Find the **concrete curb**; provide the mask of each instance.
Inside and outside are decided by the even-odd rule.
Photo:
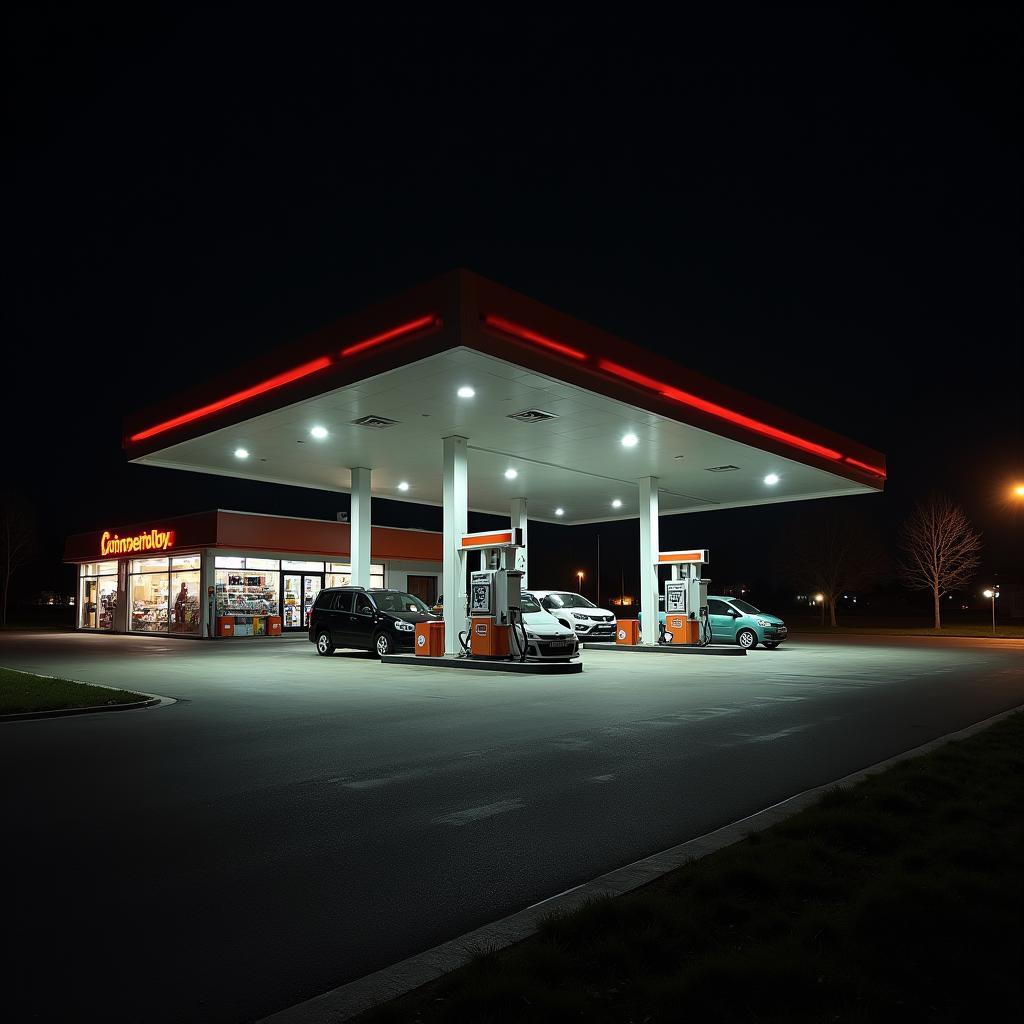
[[[68,716],[142,709],[171,705],[177,703],[177,699],[134,689],[128,692],[138,693],[147,699],[128,703],[100,705],[72,708],[65,708],[31,712],[25,712],[0,715],[0,723],[64,717]],[[82,685],[111,690],[123,690],[123,687],[116,687],[80,680],[69,679],[68,681]],[[32,672],[22,669],[11,670],[43,679],[65,679],[68,677],[60,677]]]
[[[583,665],[580,660],[568,661],[513,661],[496,659],[488,660],[459,657],[443,657],[421,656],[413,654],[393,654],[381,656],[380,661],[385,664],[415,667],[433,667],[463,670],[493,671],[535,675],[553,675],[576,674],[583,672]]]
[[[829,783],[802,792],[716,830],[610,872],[412,957],[261,1019],[257,1024],[338,1024],[383,1003],[406,994],[468,963],[477,953],[505,948],[534,935],[542,921],[551,915],[567,913],[596,898],[618,896],[644,886],[667,873],[746,838],[750,833],[765,830],[816,803],[829,789],[848,788],[903,761],[919,757],[952,741],[966,738],[1024,709],[1021,705],[931,741]]]

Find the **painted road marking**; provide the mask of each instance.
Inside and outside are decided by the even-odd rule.
[[[466,809],[432,819],[432,824],[449,824],[460,826],[522,808],[524,804],[523,800],[517,798],[499,801]]]

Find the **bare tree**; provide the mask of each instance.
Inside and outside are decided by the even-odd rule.
[[[11,578],[17,570],[29,562],[35,553],[35,520],[31,508],[24,498],[14,492],[0,493],[0,626],[6,625]]]
[[[824,607],[828,610],[830,626],[837,626],[837,603],[842,593],[861,590],[881,575],[885,568],[887,560],[883,549],[874,534],[864,527],[861,520],[848,514],[833,512],[825,519],[798,527],[796,540],[790,545],[786,559],[789,575],[802,588],[822,595]]]
[[[962,588],[970,582],[980,561],[981,533],[974,530],[961,507],[943,495],[933,495],[916,505],[904,526],[901,542],[903,557],[900,563],[900,576],[909,587],[932,592],[935,630],[941,629],[940,598],[950,591]]]

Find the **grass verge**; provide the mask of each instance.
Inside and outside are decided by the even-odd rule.
[[[1024,714],[1017,714],[974,736],[898,766],[849,789],[831,791],[817,805],[764,832],[674,872],[630,895],[596,901],[571,914],[547,920],[534,938],[506,950],[479,955],[464,969],[359,1018],[366,1022],[506,1022],[525,1021],[650,1022],[942,1022],[1022,1019],[1022,880],[1024,876]]]
[[[134,692],[89,685],[63,679],[43,677],[24,672],[4,668],[0,668],[0,715],[122,704],[146,700],[145,696]]]

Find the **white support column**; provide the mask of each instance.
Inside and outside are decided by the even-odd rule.
[[[445,653],[450,656],[460,653],[459,633],[466,629],[466,567],[465,556],[458,546],[468,527],[468,440],[460,435],[443,438],[443,588],[445,635]]]
[[[351,472],[350,541],[351,585],[370,588],[371,536],[371,469],[360,467],[352,467]]]
[[[515,568],[520,569],[523,573],[521,584],[522,589],[528,589],[528,575],[527,502],[526,498],[516,498],[511,501],[510,523],[512,530],[521,529],[524,548],[516,551],[516,563]]]
[[[642,621],[641,630],[643,644],[653,644],[657,642],[660,632],[658,572],[655,563],[659,550],[659,507],[658,478],[648,477],[639,480],[640,546],[640,604]]]

